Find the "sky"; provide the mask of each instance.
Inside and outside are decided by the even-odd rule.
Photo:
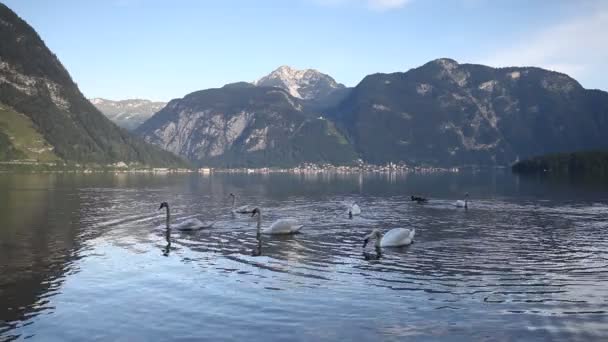
[[[86,96],[113,99],[141,98],[166,101],[202,89],[220,87],[227,83],[257,80],[283,64],[298,68],[313,68],[328,74],[348,86],[354,86],[365,76],[372,73],[406,71],[436,58],[449,57],[461,63],[475,63],[493,66],[537,66],[566,73],[575,78],[586,88],[608,89],[608,0],[255,0],[0,0],[33,26],[51,50],[57,55]]]

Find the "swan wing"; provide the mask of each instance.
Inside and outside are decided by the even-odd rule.
[[[464,207],[465,205],[465,201],[461,200],[458,200],[453,204],[457,207]]]
[[[381,244],[382,247],[394,247],[407,245],[411,244],[415,234],[415,229],[395,228],[390,230],[382,237]]]
[[[351,211],[353,215],[359,215],[361,214],[361,210],[359,206],[357,204],[353,204],[351,207]]]
[[[292,234],[298,232],[302,227],[296,219],[292,219],[288,218],[289,219],[280,219],[276,221],[268,228],[264,230],[264,233],[273,234]]]

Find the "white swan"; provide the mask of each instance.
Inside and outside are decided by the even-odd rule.
[[[158,210],[161,210],[162,208],[166,208],[166,225],[167,229],[174,228],[181,231],[191,231],[203,229],[212,227],[214,223],[207,225],[195,218],[191,218],[183,221],[171,226],[170,221],[170,210],[169,206],[167,202],[162,202]]]
[[[371,233],[364,237],[364,243],[363,247],[366,247],[370,239],[374,238],[376,239],[375,244],[375,248],[386,247],[396,247],[408,245],[412,243],[415,233],[415,229],[396,228],[389,230],[386,234],[382,234],[379,229],[374,229]]]
[[[469,195],[467,192],[465,195],[465,200],[458,200],[453,204],[457,207],[468,209],[468,199]]]
[[[238,214],[250,213],[251,211],[251,209],[246,205],[241,206],[237,208],[235,207],[236,205],[236,195],[232,193],[230,193],[229,196],[232,197],[232,204],[231,211],[233,214],[240,213]]]
[[[276,234],[274,235],[283,234],[293,234],[298,232],[303,226],[299,224],[297,220],[292,218],[280,219],[276,220],[271,226],[262,230],[261,227],[262,217],[261,210],[257,208],[250,212],[252,213],[252,217],[257,214],[257,230],[258,236],[260,233],[269,234]]]
[[[352,218],[353,216],[357,216],[361,214],[361,210],[359,206],[355,203],[353,203],[349,208],[348,212],[349,218]]]

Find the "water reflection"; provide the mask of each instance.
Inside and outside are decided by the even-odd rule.
[[[170,255],[171,245],[171,234],[172,232],[170,228],[168,228],[165,230],[165,234],[166,244],[163,250],[163,254],[164,256],[168,256]]]
[[[120,339],[130,338],[169,339],[182,336],[186,339],[246,339],[254,328],[260,340],[277,338],[324,339],[397,339],[404,336],[440,340],[473,338],[536,339],[600,340],[608,334],[608,290],[604,285],[608,279],[608,208],[605,188],[561,185],[503,175],[345,175],[302,176],[282,175],[141,176],[125,175],[7,175],[0,180],[0,223],[1,256],[0,301],[0,339],[31,336],[53,340]],[[301,234],[290,236],[258,235],[251,215],[232,215],[227,197],[232,192],[241,194],[242,202],[265,208],[265,221],[290,216],[307,223]],[[404,249],[362,250],[361,236],[375,228],[385,230],[400,227],[417,229],[416,243]],[[165,216],[157,212],[159,199],[170,199],[175,221],[191,218],[217,222],[212,228],[190,233],[166,230]],[[465,213],[452,205],[466,191],[475,192],[475,201]],[[362,215],[349,219],[345,211],[346,204],[356,202],[362,207]],[[410,194],[427,194],[434,199],[423,206],[411,201]],[[289,333],[279,328],[289,325]]]
[[[66,274],[72,274],[79,271],[75,263],[80,252],[86,248],[85,240],[94,237],[83,234],[79,229],[81,214],[78,195],[69,184],[58,187],[61,177],[55,175],[47,177],[31,177],[15,175],[4,175],[0,179],[0,218],[0,275],[0,304],[0,333],[8,331],[8,338],[18,336],[11,333],[11,329],[19,326],[21,322],[30,319],[40,312],[52,309],[51,298],[58,293],[65,280]]]
[[[364,251],[363,254],[364,259],[369,261],[372,260],[380,260],[382,257],[382,249],[378,247],[374,247],[374,252]]]
[[[253,250],[252,251],[252,256],[261,256],[262,254],[262,237],[260,233],[256,233],[256,236],[257,244]]]

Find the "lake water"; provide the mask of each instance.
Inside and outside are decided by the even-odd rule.
[[[604,184],[571,184],[513,177],[507,171],[475,174],[341,175],[112,175],[53,174],[49,175],[0,174],[0,340],[69,341],[99,340],[126,341],[202,340],[297,341],[366,340],[499,341],[608,340],[608,187]],[[241,203],[262,207],[265,226],[280,217],[295,217],[305,224],[300,235],[279,237],[264,236],[259,249],[254,218],[230,215],[230,192],[239,194]],[[384,249],[379,256],[372,246],[363,251],[361,238],[375,228],[386,230],[393,227],[416,228],[415,242],[406,248]],[[190,233],[173,231],[168,241],[164,226],[164,211],[157,211],[161,201],[170,202],[174,222],[193,217],[216,224],[211,229]],[[362,215],[350,220],[346,214],[346,204],[356,201],[362,207]],[[465,211],[451,205],[467,191],[471,194],[470,208]],[[431,202],[422,206],[408,200],[411,193],[431,196]]]

